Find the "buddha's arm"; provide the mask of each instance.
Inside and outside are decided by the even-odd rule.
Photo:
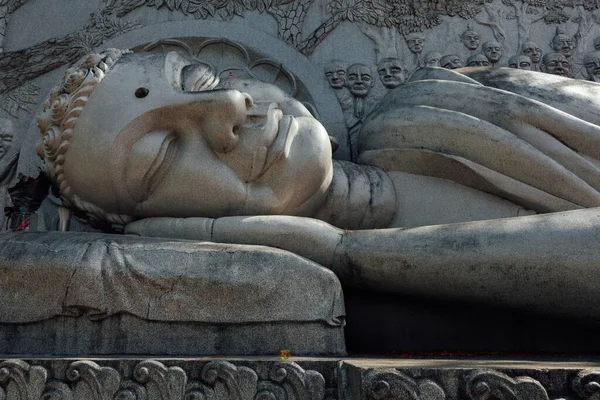
[[[600,293],[598,289],[600,274],[600,208],[532,216],[423,227],[403,230],[393,229],[348,232],[337,250],[332,269],[344,284],[371,288],[376,290],[444,299],[465,301],[512,307],[539,312],[577,317],[600,318]]]
[[[285,249],[310,259],[334,271],[344,285],[358,286],[383,291],[448,299],[463,300],[573,316],[600,317],[600,293],[597,289],[597,283],[600,279],[600,248],[597,237],[600,237],[600,212],[597,208],[562,213],[404,229],[343,231],[323,222],[306,218],[280,216],[230,217],[215,220],[197,219],[174,219],[168,233],[158,219],[139,221],[128,226],[126,232],[152,236],[164,236],[232,243],[264,245]],[[188,235],[195,220],[204,226],[196,231],[195,237]]]
[[[260,245],[274,247],[286,250],[310,259],[326,267],[331,268],[333,264],[335,249],[341,243],[344,231],[322,221],[309,218],[286,216],[243,216],[238,217],[225,217],[216,219],[206,218],[152,218],[136,221],[126,226],[125,233],[146,236],[163,237],[196,240],[202,240],[221,243]]]

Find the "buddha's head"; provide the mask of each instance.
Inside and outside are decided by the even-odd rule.
[[[105,53],[89,55],[68,71],[62,85],[52,91],[39,122],[42,138],[38,151],[45,163],[48,174],[60,188],[61,195],[67,205],[85,211],[93,218],[121,225],[133,219],[155,216],[182,217],[269,214],[310,215],[323,201],[332,177],[331,145],[326,131],[302,104],[286,95],[275,86],[258,81],[232,80],[219,82],[208,66],[176,53],[133,53],[108,49]]]

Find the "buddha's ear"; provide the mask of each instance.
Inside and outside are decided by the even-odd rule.
[[[167,77],[174,89],[179,90],[198,92],[215,89],[219,83],[219,79],[215,72],[214,67],[206,62],[201,62],[187,55],[174,51],[170,51],[165,58],[165,73]]]
[[[175,90],[182,90],[183,86],[182,77],[182,72],[185,67],[194,63],[192,60],[186,57],[178,52],[172,51],[166,54],[165,61],[165,73],[169,81]]]

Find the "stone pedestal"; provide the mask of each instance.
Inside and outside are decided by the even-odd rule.
[[[106,234],[49,232],[45,233],[7,233],[0,236],[0,299],[0,354],[37,356],[152,355],[242,355],[277,354],[283,349],[306,355],[345,355],[343,329],[345,324],[344,305],[340,283],[332,272],[310,261],[285,251],[259,246],[226,245],[188,241]]]
[[[201,358],[189,359],[35,359],[25,360],[11,359],[0,361],[0,397],[10,400],[64,399],[141,399],[156,400],[211,399],[342,400],[383,399],[406,400],[474,400],[478,399],[515,400],[538,400],[597,399],[600,376],[600,363],[592,360],[567,361],[450,359],[446,360],[336,359],[291,357],[288,361],[275,358]]]

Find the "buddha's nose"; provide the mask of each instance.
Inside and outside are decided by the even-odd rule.
[[[250,95],[236,90],[215,90],[210,91],[194,93],[194,100],[184,106],[185,119],[190,125],[182,128],[192,134],[200,134],[205,138],[209,146],[216,152],[227,153],[234,149],[238,141],[238,130],[246,120],[249,110],[255,103]],[[186,125],[186,121],[181,124]]]

